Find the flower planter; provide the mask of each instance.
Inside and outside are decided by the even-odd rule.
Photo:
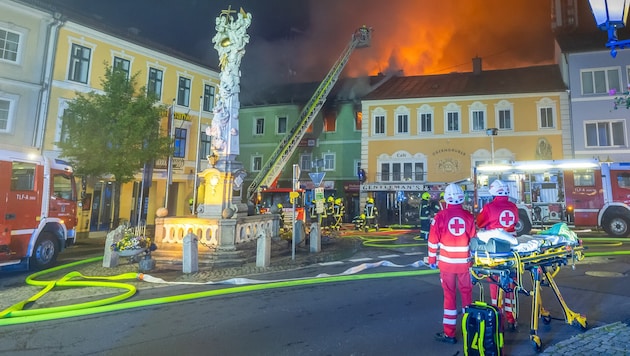
[[[129,249],[118,251],[116,251],[117,254],[122,257],[130,257],[135,256],[142,253],[146,251],[145,247],[140,249]]]

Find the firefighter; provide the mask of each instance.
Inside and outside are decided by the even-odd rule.
[[[316,201],[312,199],[311,204],[309,207],[309,215],[310,221],[311,223],[315,223],[318,222],[318,217],[316,205]]]
[[[379,227],[378,226],[378,210],[372,197],[369,197],[366,202],[364,209],[365,219],[365,228],[366,233],[369,228],[373,227],[378,231]]]
[[[489,187],[489,193],[494,197],[492,201],[483,206],[476,219],[478,228],[487,230],[500,229],[513,234],[515,233],[515,227],[518,221],[518,209],[516,205],[509,200],[509,186],[500,180],[494,180]],[[512,307],[515,302],[514,297],[514,293],[511,291],[505,293],[504,304],[504,312],[509,329],[514,331],[516,327],[516,323]],[[498,285],[494,283],[490,283],[490,289],[491,303],[496,306],[498,299]],[[515,284],[510,282],[510,289],[514,289]],[[516,275],[511,277],[516,279]]]
[[[332,227],[334,223],[334,202],[335,198],[332,195],[327,198],[326,206],[325,204],[326,216],[326,221],[325,223],[326,227]]]
[[[334,199],[333,219],[334,217],[332,227],[337,230],[340,230],[340,227],[342,223],[343,216],[345,212],[345,208],[344,206],[341,198]]]
[[[360,215],[354,218],[352,222],[355,224],[355,230],[363,230],[365,225],[366,220],[366,216],[365,213],[361,213]]]
[[[281,230],[284,230],[285,226],[284,213],[283,209],[283,205],[280,203],[278,203],[277,206],[278,213],[280,216],[280,226]]]
[[[447,204],[447,208],[438,212],[434,219],[432,220],[428,242],[428,261],[430,268],[435,269],[439,267],[441,283],[444,295],[443,310],[443,331],[437,333],[435,337],[438,341],[455,344],[456,340],[457,307],[456,296],[457,288],[459,290],[462,308],[472,303],[472,283],[469,271],[470,264],[469,259],[469,246],[470,240],[476,233],[475,223],[473,215],[462,207],[465,198],[462,190],[457,184],[449,184],[445,190],[445,200]]]
[[[421,201],[419,207],[420,229],[420,234],[423,239],[428,239],[431,224],[431,220],[435,212],[435,208],[433,203],[431,201],[431,197],[430,193],[424,192],[421,196]]]
[[[440,192],[439,199],[437,203],[438,207],[438,210],[442,210],[446,209],[447,205],[444,199],[444,192]]]

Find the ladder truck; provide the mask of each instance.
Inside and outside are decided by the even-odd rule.
[[[295,151],[308,128],[310,126],[322,107],[348,61],[352,52],[356,48],[368,47],[370,45],[372,28],[364,26],[354,32],[349,43],[307,104],[302,111],[295,125],[292,129],[284,138],[265,164],[248,188],[248,199],[253,200],[261,186],[270,186],[278,176]]]

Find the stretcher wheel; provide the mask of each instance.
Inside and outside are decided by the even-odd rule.
[[[551,316],[549,315],[545,316],[542,317],[543,324],[548,325],[551,323]]]
[[[530,335],[530,339],[532,343],[532,346],[535,352],[539,353],[542,349],[542,344],[540,339],[538,335]]]

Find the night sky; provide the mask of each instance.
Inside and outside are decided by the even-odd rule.
[[[242,73],[244,85],[264,85],[276,82],[297,81],[319,81],[324,77],[350,40],[352,34],[356,28],[366,24],[374,29],[371,47],[354,51],[344,75],[357,76],[403,70],[405,75],[421,75],[472,71],[472,57],[482,57],[484,69],[508,68],[553,63],[553,36],[550,23],[551,11],[550,0],[281,0],[243,0],[239,2],[222,0],[43,0],[54,3],[62,3],[75,9],[97,16],[109,25],[122,28],[136,27],[143,36],[200,59],[216,68],[218,60],[211,39],[215,33],[214,22],[220,11],[230,6],[237,10],[241,7],[252,14],[252,25],[248,32],[252,36],[243,60]]]

